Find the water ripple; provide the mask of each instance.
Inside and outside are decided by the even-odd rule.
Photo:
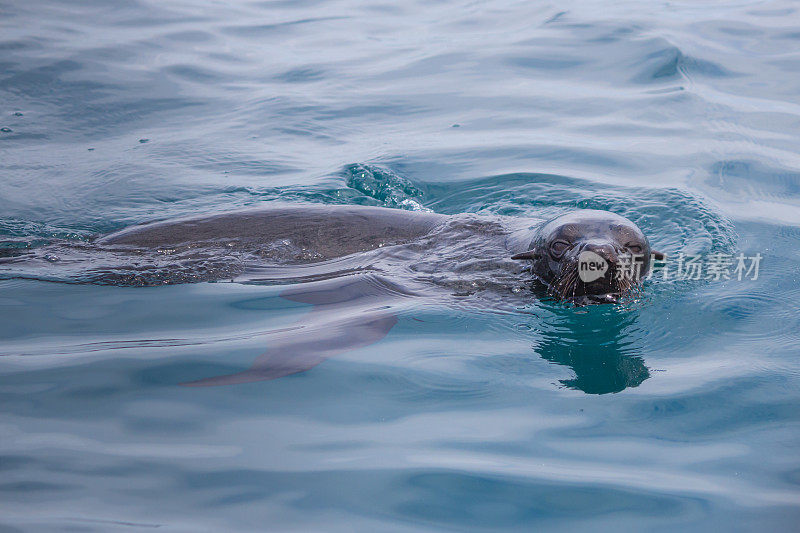
[[[323,530],[790,530],[798,523],[797,435],[800,367],[797,363],[800,157],[800,34],[793,2],[479,2],[389,3],[343,0],[37,1],[3,3],[0,69],[0,264],[38,280],[0,280],[0,364],[0,468],[3,472],[0,530],[154,528],[188,531]],[[628,305],[573,309],[533,297],[515,265],[492,243],[499,230],[490,217],[529,217],[532,223],[577,207],[609,209],[637,221],[657,249],[673,253],[763,253],[765,270],[755,282],[648,280],[643,297]],[[211,214],[276,202],[383,206],[456,215],[428,239],[318,264],[286,264],[311,253],[276,240],[260,256],[252,250],[163,250],[149,257],[87,252],[93,236],[154,219]],[[177,387],[189,379],[243,372],[265,351],[329,351],[343,326],[392,312],[398,324],[379,342],[346,352],[295,377],[223,387]],[[91,273],[130,287],[40,281],[95,281]],[[236,277],[238,283],[181,283],[222,277]],[[354,301],[329,303],[338,294],[356,294]],[[22,273],[18,253],[33,259]]]

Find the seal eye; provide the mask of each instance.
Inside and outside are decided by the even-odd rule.
[[[560,256],[570,247],[569,243],[564,241],[559,240],[553,242],[550,246],[551,253],[556,257]]]
[[[641,254],[642,252],[642,248],[639,244],[631,243],[626,246],[626,247],[631,253],[636,254]]]

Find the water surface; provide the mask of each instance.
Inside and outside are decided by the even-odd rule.
[[[61,2],[0,2],[0,239],[5,256],[55,239],[79,243],[134,223],[285,202],[340,203],[542,219],[577,207],[609,209],[636,220],[657,248],[673,254],[762,253],[758,280],[698,281],[650,280],[636,305],[575,309],[525,296],[514,281],[451,265],[433,298],[397,296],[389,301],[399,323],[378,343],[345,352],[306,372],[277,380],[207,388],[181,387],[186,381],[242,372],[275,343],[275,334],[308,321],[309,305],[280,297],[285,290],[308,285],[302,269],[215,283],[96,285],[54,265],[5,272],[0,280],[0,530],[128,531],[379,530],[791,530],[800,518],[799,408],[800,254],[800,31],[800,10],[791,2],[414,2]],[[352,279],[354,272],[331,268],[328,283]],[[404,262],[381,264],[388,277]]]

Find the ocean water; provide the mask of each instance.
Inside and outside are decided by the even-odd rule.
[[[758,278],[686,280],[653,276],[633,303],[576,308],[544,300],[464,267],[442,291],[388,302],[399,320],[383,340],[345,352],[303,373],[270,381],[213,387],[182,387],[187,381],[244,371],[288,329],[304,325],[310,306],[280,297],[286,289],[308,286],[305,269],[282,271],[282,278],[186,283],[95,284],[56,264],[0,270],[0,531],[199,531],[796,530],[800,517],[800,143],[800,5],[787,1],[677,2],[441,2],[32,0],[0,2],[0,256],[38,249],[55,239],[80,245],[100,234],[147,221],[287,202],[374,205],[401,209],[543,218],[576,208],[610,209],[636,220],[656,248],[670,254],[762,255]],[[327,278],[354,279],[353,271],[334,271]]]

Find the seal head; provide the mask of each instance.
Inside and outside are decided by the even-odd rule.
[[[548,293],[561,300],[580,299],[590,302],[611,302],[638,289],[644,276],[649,272],[652,261],[663,259],[663,254],[651,250],[649,241],[636,224],[626,218],[610,212],[597,210],[579,210],[552,219],[538,228],[527,251],[511,258],[532,261],[531,272],[548,287]]]

